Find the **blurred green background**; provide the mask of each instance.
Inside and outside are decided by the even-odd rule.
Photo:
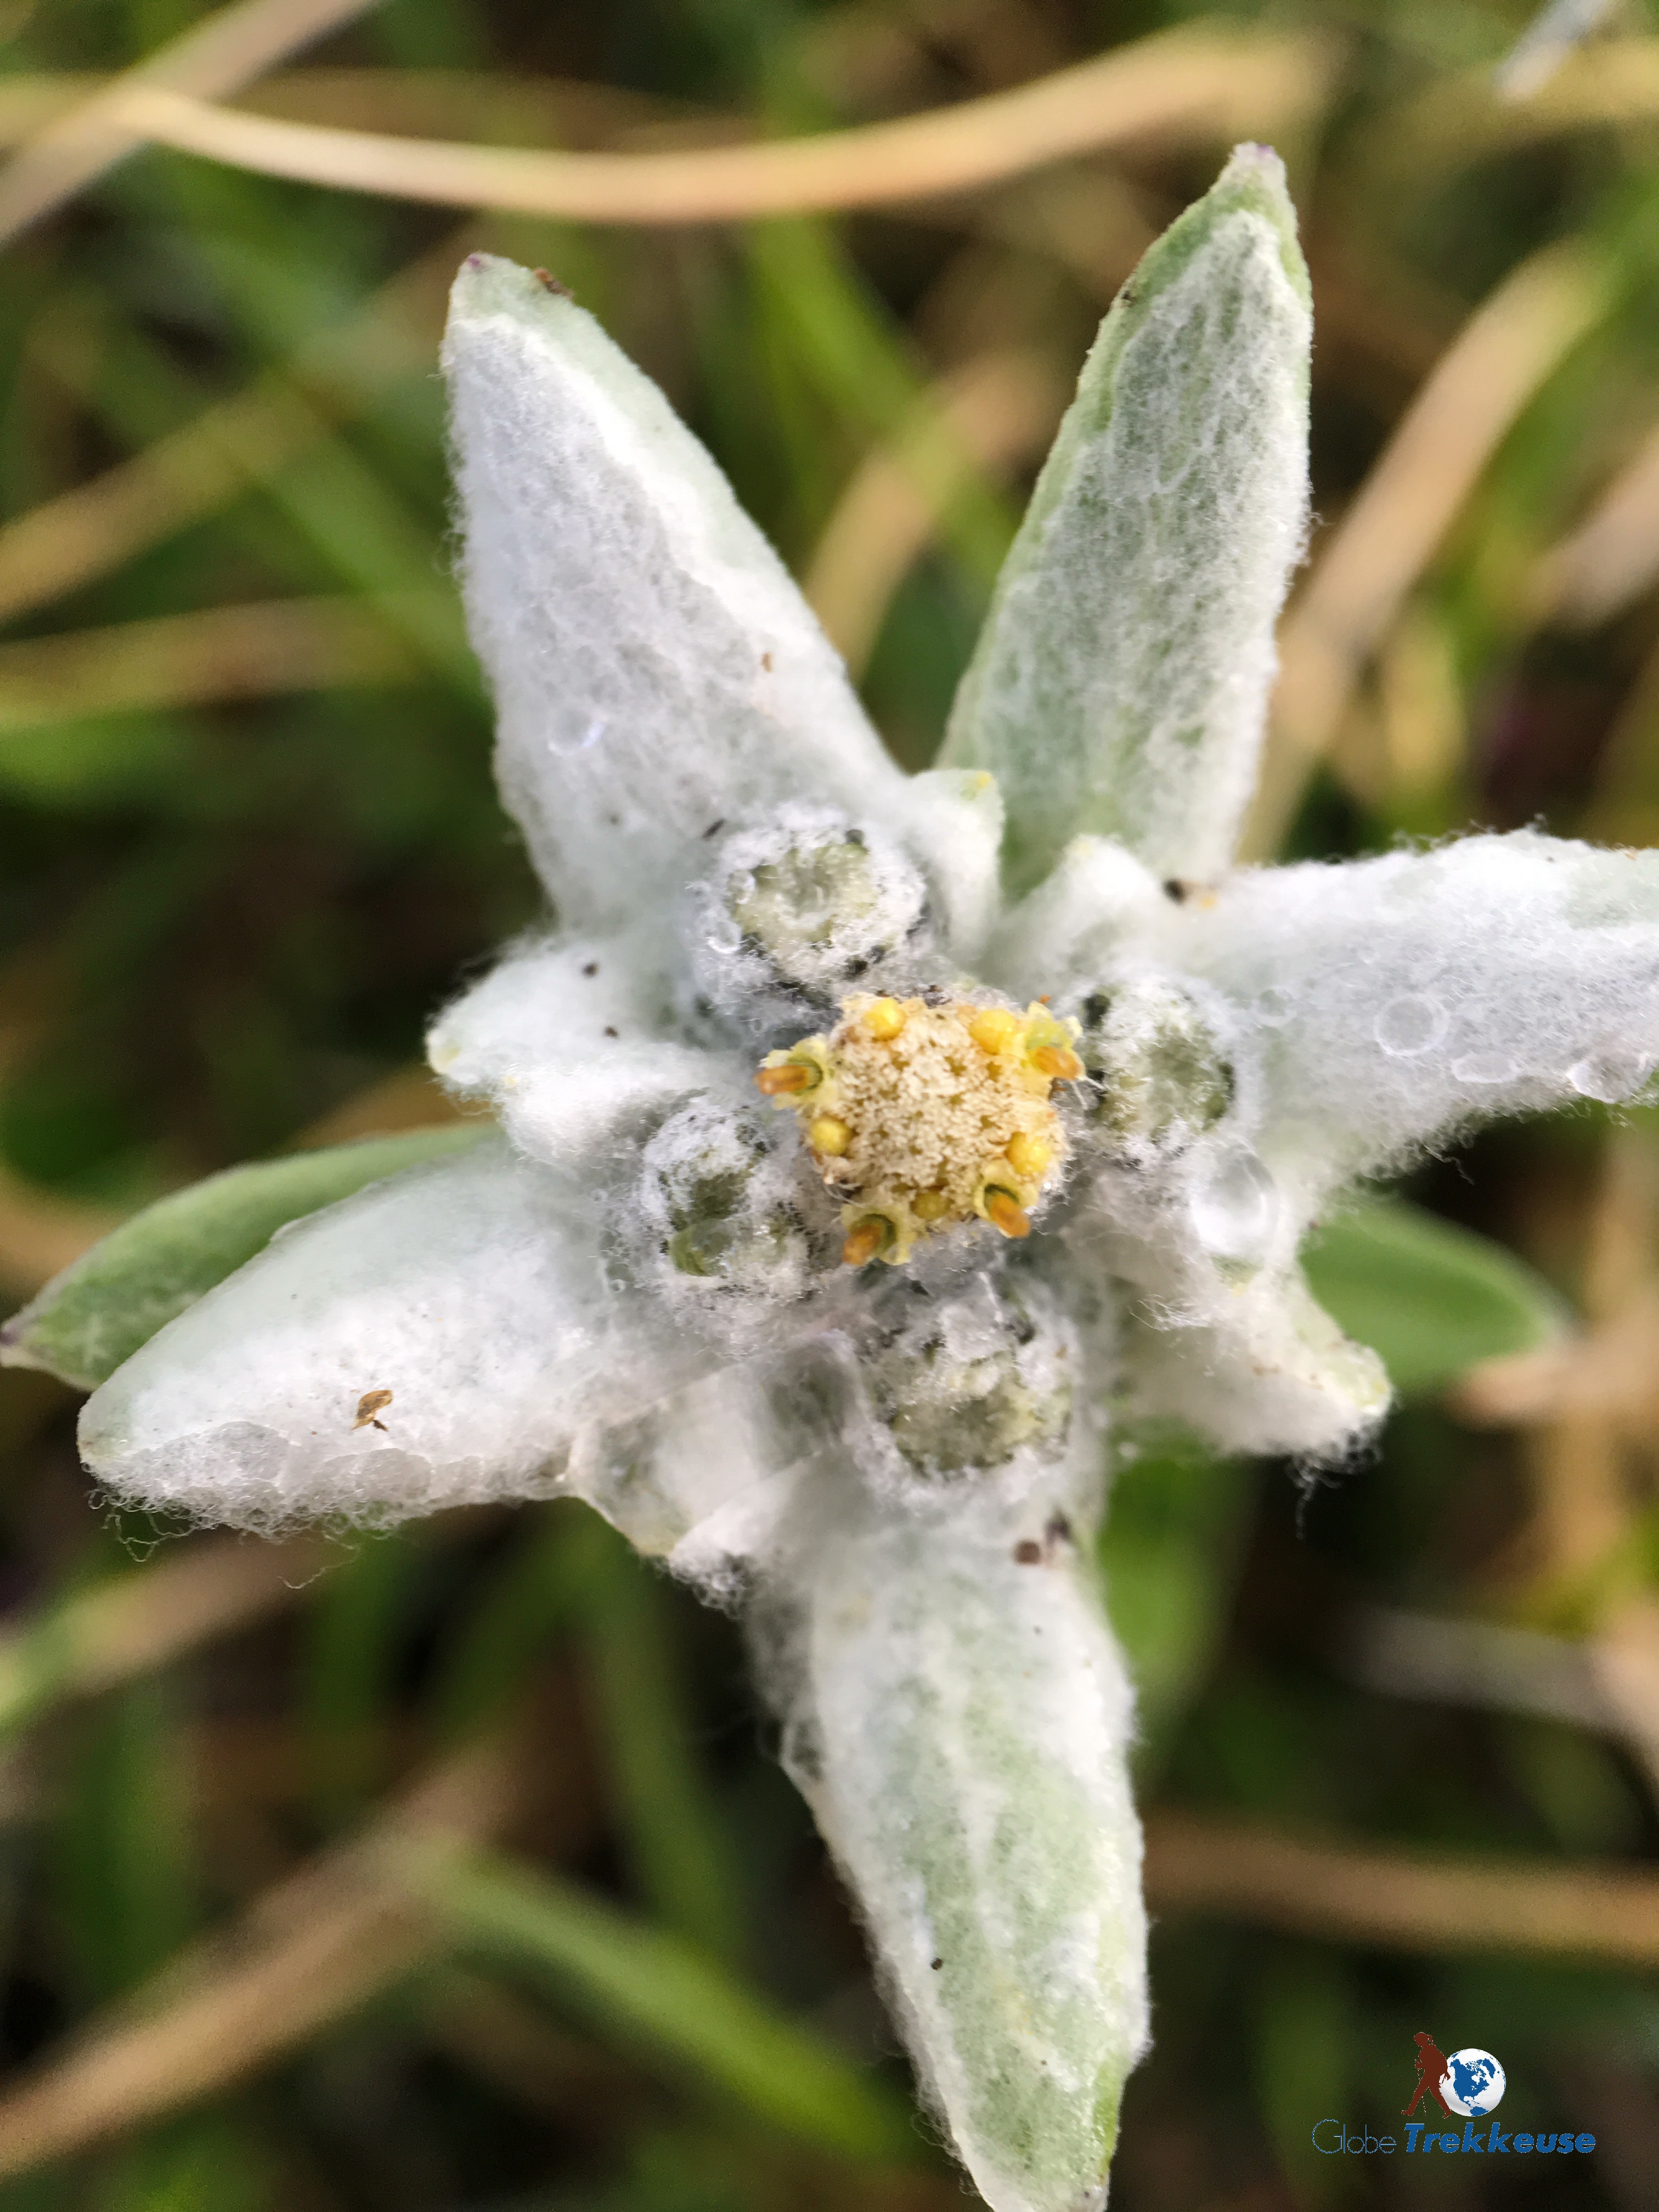
[[[538,911],[537,886],[489,783],[488,715],[451,592],[437,338],[448,276],[475,244],[553,268],[666,388],[807,586],[898,756],[926,763],[1024,497],[1097,319],[1146,240],[1211,179],[1231,137],[1272,136],[1289,161],[1315,281],[1315,538],[1295,609],[1255,851],[1348,854],[1482,823],[1643,844],[1659,839],[1659,27],[1634,3],[1608,12],[1583,50],[1495,80],[1528,9],[1461,0],[1200,9],[1085,0],[381,0],[240,94],[264,112],[428,137],[642,152],[852,125],[987,95],[1148,39],[1164,86],[1224,85],[1097,150],[916,206],[662,228],[567,224],[338,193],[149,149],[58,196],[0,256],[0,1290],[18,1304],[109,1224],[224,1164],[442,1116],[418,1064],[423,1024],[460,975]],[[112,1522],[78,1471],[68,1391],[0,1373],[0,2205],[111,2212],[767,2212],[775,2206],[943,2212],[965,2193],[909,2092],[852,1918],[745,1686],[740,1638],[573,1504],[274,1547]],[[1113,1609],[1141,1680],[1158,2047],[1130,2089],[1112,2203],[1124,2212],[1267,2212],[1324,2206],[1648,2207],[1659,2167],[1659,1120],[1590,1107],[1491,1136],[1419,1175],[1412,1198],[1502,1249],[1431,1238],[1412,1216],[1321,1261],[1334,1303],[1388,1353],[1407,1395],[1373,1462],[1304,1493],[1283,1465],[1214,1464],[1174,1437],[1136,1440],[1104,1545]],[[3,0],[0,137],[26,163],[106,80],[202,20],[197,0]],[[1506,2126],[1595,2134],[1590,2159],[1320,2157],[1314,2124],[1397,2129],[1418,2027],[1504,2060]],[[1540,1278],[1571,1317],[1560,1346],[1486,1361]]]

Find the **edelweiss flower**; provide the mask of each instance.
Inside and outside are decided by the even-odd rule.
[[[924,2085],[972,2178],[998,2212],[1069,2212],[1103,2203],[1122,2082],[1147,2039],[1139,1838],[1124,1770],[1132,1703],[1091,1571],[1109,1419],[1174,1413],[1227,1448],[1340,1458],[1381,1419],[1384,1375],[1313,1303],[1297,1265],[1301,1235],[1335,1194],[1492,1113],[1633,1091],[1659,1058],[1659,855],[1601,852],[1523,832],[1343,866],[1231,866],[1260,744],[1276,615],[1305,530],[1309,294],[1277,160],[1249,147],[1152,252],[1108,317],[1003,577],[935,772],[908,780],[889,761],[794,586],[660,395],[557,289],[507,263],[474,256],[458,279],[447,341],[470,618],[500,707],[499,778],[559,915],[437,1022],[432,1062],[454,1091],[494,1105],[499,1131],[302,1218],[127,1356],[85,1407],[85,1459],[111,1495],[262,1529],[312,1515],[380,1522],[458,1502],[575,1493],[712,1595],[748,1607],[761,1680],[782,1716],[784,1753],[859,1901]],[[11,1355],[99,1375],[110,1352],[61,1350],[73,1273],[10,1328]],[[173,1286],[142,1328],[115,1315],[122,1349],[191,1294]]]

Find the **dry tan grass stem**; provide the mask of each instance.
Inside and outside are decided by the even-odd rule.
[[[223,606],[0,646],[0,750],[8,731],[101,714],[209,703],[338,686],[378,685],[408,679],[419,671],[412,653],[372,600],[343,597],[282,599]]]
[[[1212,25],[1160,33],[1011,90],[904,119],[785,141],[642,154],[549,152],[419,140],[305,125],[215,106],[176,88],[137,81],[108,95],[125,127],[179,149],[271,174],[393,197],[602,223],[681,224],[883,204],[977,189],[1074,155],[1131,142],[1204,143],[1292,127],[1324,100],[1337,56],[1332,42]]]
[[[50,122],[28,140],[0,177],[0,241],[6,240],[78,191],[143,140],[121,117],[122,104],[131,89],[138,85],[212,98],[234,92],[288,55],[363,13],[373,0],[246,0],[211,16]]]
[[[821,535],[804,582],[805,593],[855,678],[863,671],[894,595],[911,567],[936,534],[941,517],[977,468],[996,477],[1047,447],[1068,394],[1053,364],[1030,351],[996,351],[971,361],[930,391],[913,424],[893,442],[869,454],[849,481]]]
[[[429,372],[450,280],[468,239],[455,234],[402,270],[354,313],[303,348],[292,362],[86,483],[48,499],[0,528],[0,621],[42,605],[112,569],[154,544],[217,511],[249,487],[269,481],[299,455],[327,441],[337,421],[361,410],[398,376]]]
[[[1567,56],[1547,82],[1524,100],[1504,99],[1497,89],[1488,67],[1437,81],[1419,98],[1390,110],[1369,129],[1358,164],[1383,188],[1390,178],[1410,176],[1419,191],[1428,179],[1465,167],[1477,161],[1588,127],[1640,128],[1659,116],[1659,38],[1632,36],[1595,40]]]
[[[1149,1903],[1157,1913],[1203,1912],[1350,1944],[1426,1953],[1492,1952],[1597,1960],[1648,1968],[1659,1965],[1659,1876],[1633,1869],[1519,1862],[1498,1857],[1444,1857],[1311,1841],[1240,1823],[1165,1813],[1147,1825],[1146,1885]]]
[[[1659,429],[1647,438],[1608,485],[1583,523],[1541,559],[1530,592],[1534,616],[1589,627],[1608,619],[1648,589],[1659,576]]]
[[[0,1164],[0,1290],[16,1297],[27,1297],[118,1224],[121,1216],[113,1210],[64,1198],[34,1186]]]
[[[27,1716],[40,1698],[91,1695],[164,1665],[204,1643],[267,1617],[296,1601],[307,1583],[339,1552],[318,1537],[269,1543],[222,1538],[194,1544],[178,1556],[69,1599],[52,1613],[0,1637],[0,1728]]]
[[[233,1929],[189,1948],[135,2002],[94,2021],[69,2048],[0,2098],[0,2177],[12,2176],[108,2140],[240,2080],[417,1966],[439,1947],[429,1917],[411,1899],[395,1866],[395,1845],[410,1834],[478,1843],[495,1836],[511,1818],[520,1796],[514,1778],[522,1756],[499,1744],[470,1751],[432,1773],[362,1838],[313,1863],[264,1895]]]
[[[1281,668],[1268,749],[1246,840],[1247,855],[1265,858],[1279,849],[1311,770],[1330,745],[1364,667],[1463,507],[1494,453],[1534,394],[1601,313],[1607,292],[1598,264],[1579,246],[1547,247],[1520,264],[1472,315],[1415,397],[1360,491],[1326,542],[1282,629]]]

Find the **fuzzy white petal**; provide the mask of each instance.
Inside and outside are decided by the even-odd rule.
[[[656,932],[647,929],[611,934],[562,936],[520,945],[440,1016],[427,1040],[430,1063],[447,1087],[462,1097],[489,1100],[515,1144],[533,1158],[591,1178],[636,1150],[643,1120],[716,1079],[722,1065],[714,1055],[669,1036],[672,988]]]
[[[1122,1304],[1121,1374],[1126,1406],[1137,1415],[1176,1419],[1228,1452],[1279,1451],[1322,1464],[1344,1458],[1378,1425],[1390,1402],[1390,1384],[1375,1352],[1348,1340],[1310,1293],[1295,1257],[1307,1220],[1256,1154],[1225,1127],[1170,1162],[1106,1170],[1067,1230],[1073,1264],[1079,1273],[1117,1283]]]
[[[782,1528],[802,1486],[834,1462],[860,1397],[857,1361],[848,1340],[831,1331],[810,1334],[740,1360],[641,1406],[636,1416],[590,1434],[572,1462],[571,1485],[647,1554],[665,1558],[673,1571],[720,1603],[741,1595],[748,1571],[775,1557]]]
[[[151,1340],[91,1397],[82,1412],[80,1443],[88,1467],[110,1493],[136,1504],[267,1529],[310,1517],[388,1523],[444,1505],[558,1493],[592,1436],[720,1364],[709,1348],[653,1324],[650,1310],[609,1278],[595,1218],[558,1182],[492,1138],[463,1157],[392,1177],[298,1223]],[[356,1425],[360,1399],[382,1389],[392,1392],[376,1427]]]
[[[1000,777],[1009,812],[1008,874],[1018,889],[1032,885],[1079,830],[1117,836],[1159,876],[1208,878],[1226,866],[1254,778],[1274,660],[1273,626],[1305,528],[1310,302],[1281,167],[1266,149],[1239,148],[1216,186],[1153,246],[1109,313],[1003,573],[992,610],[952,714],[946,758],[989,769]]]
[[[1132,1698],[1089,1571],[1030,1500],[1022,1517],[958,1500],[949,1514],[929,1517],[890,1504],[842,1510],[804,1555],[785,1756],[856,1893],[923,2080],[964,2164],[994,2212],[1083,2212],[1103,2204],[1122,2084],[1147,2040],[1139,1837],[1125,1766],[1133,1729]]]
[[[1157,879],[1124,846],[1110,839],[1081,835],[1066,846],[1050,875],[1006,915],[994,939],[988,963],[988,975],[1019,999],[1085,988],[1109,971],[1125,945],[1153,942],[1165,919],[1166,901]]]
[[[512,263],[475,254],[457,277],[444,349],[465,544],[461,567],[471,634],[496,694],[499,781],[551,895],[572,924],[624,917],[684,881],[711,823],[793,796],[833,800],[857,813],[879,805],[903,782],[868,725],[839,660],[776,556],[738,507],[724,477],[652,383],[615,347],[591,316]]]
[[[1321,1465],[1343,1460],[1375,1432],[1389,1407],[1392,1393],[1377,1354],[1348,1339],[1312,1297],[1298,1268],[1235,1285],[1216,1282],[1188,1308],[1131,1308],[1123,1345],[1126,1399],[1136,1415],[1176,1419],[1226,1452],[1281,1453]]]
[[[971,967],[980,959],[1000,909],[999,855],[1005,824],[1001,795],[994,778],[983,770],[936,769],[910,778],[895,799],[892,825],[924,869],[940,910],[941,935],[947,951],[963,967]]]
[[[1362,862],[1244,872],[1181,910],[1178,926],[1184,963],[1213,982],[1256,1024],[1263,1099],[1260,1149],[1284,1181],[1301,1191],[1304,1214],[1334,1182],[1396,1166],[1480,1120],[1588,1096],[1612,1099],[1637,1091],[1659,1060],[1659,852],[1608,851],[1522,831]]]

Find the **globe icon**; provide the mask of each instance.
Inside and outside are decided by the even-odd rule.
[[[1473,2047],[1462,2050],[1448,2056],[1446,2073],[1440,2085],[1442,2096],[1455,2112],[1466,2117],[1484,2116],[1496,2110],[1504,2094],[1506,2081],[1504,2067],[1492,2054]]]

